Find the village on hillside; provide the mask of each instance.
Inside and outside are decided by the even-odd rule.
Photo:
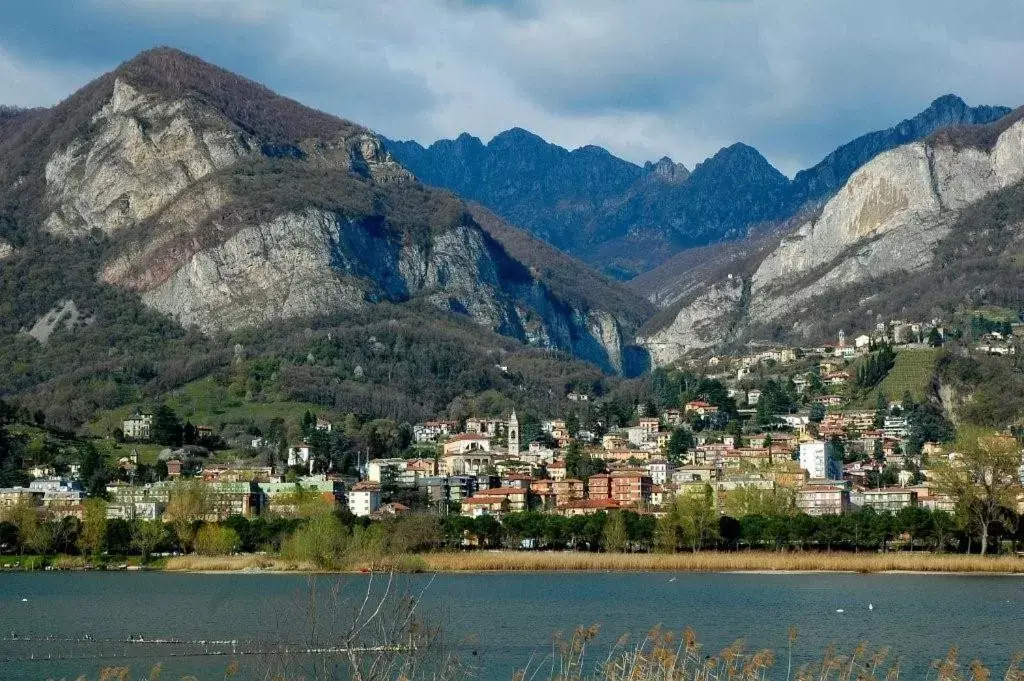
[[[941,325],[894,322],[848,340],[841,332],[834,347],[758,347],[742,357],[713,356],[689,365],[702,376],[696,388],[675,385],[672,372],[656,371],[651,387],[665,406],[639,402],[630,421],[606,422],[597,397],[576,389],[566,392],[567,411],[539,421],[525,435],[515,410],[454,420],[438,419],[412,425],[409,446],[400,456],[360,457],[349,472],[337,471],[317,451],[336,426],[328,415],[306,413],[298,427],[303,439],[284,445],[255,434],[244,446],[252,454],[279,449],[280,458],[215,460],[204,457],[204,447],[220,437],[211,426],[184,424],[184,446],[160,451],[156,479],[137,481],[138,447],[152,440],[163,416],[139,409],[124,419],[115,436],[125,454],[116,462],[120,475],[103,488],[108,519],[161,520],[183,480],[202,485],[209,502],[201,517],[208,522],[294,511],[301,495],[311,495],[340,510],[374,521],[413,512],[501,520],[512,513],[532,511],[572,518],[621,510],[659,517],[680,497],[704,497],[717,514],[739,517],[751,513],[801,513],[810,516],[842,515],[861,508],[894,513],[909,507],[954,512],[957,501],[936,486],[928,465],[957,459],[948,441],[949,427],[911,383],[895,396],[882,392],[881,378],[892,375],[897,357],[932,357],[945,338]],[[26,504],[54,517],[81,516],[87,494],[77,464],[59,472],[51,466],[36,466],[27,471],[32,480],[25,486],[0,489],[0,510]],[[984,328],[973,352],[1013,356],[1022,333],[1021,324]],[[693,398],[676,404],[672,397],[689,393]]]

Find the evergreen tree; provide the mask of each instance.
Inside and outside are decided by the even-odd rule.
[[[175,412],[165,404],[161,404],[154,414],[151,432],[151,437],[156,443],[169,446],[178,447],[182,445],[183,429],[182,424]]]

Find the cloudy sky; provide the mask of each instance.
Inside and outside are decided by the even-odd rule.
[[[4,8],[0,28],[0,104],[49,105],[144,48],[171,44],[238,72],[311,105],[357,121],[390,137],[428,142],[468,131],[486,140],[503,129],[520,125],[570,149],[593,142],[638,163],[667,154],[691,167],[721,147],[739,140],[757,147],[785,173],[810,165],[837,145],[867,131],[888,126],[923,109],[934,97],[953,91],[972,103],[1024,105],[1024,81],[1017,66],[1024,63],[1024,7],[1016,0],[716,0],[55,0],[17,0]]]

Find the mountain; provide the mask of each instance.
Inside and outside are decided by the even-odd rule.
[[[100,329],[111,334],[108,365],[119,366],[117,336],[150,359],[161,339],[219,338],[343,315],[371,315],[376,306],[408,305],[435,320],[453,316],[535,347],[564,351],[609,371],[623,371],[632,360],[631,339],[650,308],[647,303],[545,245],[533,242],[524,250],[517,230],[503,223],[484,230],[463,202],[448,192],[424,186],[388,154],[379,138],[364,127],[308,108],[180,51],[163,48],[146,52],[86,86],[52,109],[15,113],[0,118],[0,240],[9,245],[0,268],[0,345],[7,343],[13,365],[28,367],[0,388],[3,393],[57,378],[58,342],[73,343]],[[68,332],[29,341],[21,332],[50,316],[46,329]],[[574,280],[606,293],[599,298],[574,286]],[[33,376],[33,366],[53,368],[47,375]],[[552,275],[540,262],[556,263],[557,275]]]
[[[951,125],[990,123],[1009,112],[1004,107],[970,107],[953,94],[936,99],[925,111],[887,130],[869,133],[839,148],[809,170],[800,171],[791,183],[753,148],[739,143],[725,148],[696,167],[692,173],[667,158],[639,167],[617,158],[601,148],[589,146],[570,152],[520,128],[501,133],[487,144],[467,134],[423,147],[416,142],[384,140],[388,150],[423,182],[448,189],[480,203],[551,244],[620,279],[628,279],[656,267],[684,249],[747,237],[750,230],[787,219],[808,205],[819,207],[844,184],[854,171],[877,154]]]
[[[924,111],[888,129],[869,133],[839,147],[814,166],[796,173],[789,191],[789,201],[791,208],[795,209],[806,203],[829,198],[844,185],[854,171],[879,154],[907,143],[924,138],[938,130],[952,126],[988,124],[1010,113],[1011,109],[999,106],[982,106],[970,107],[956,95],[948,94],[934,100]]]
[[[659,364],[747,339],[829,339],[839,330],[872,329],[876,321],[894,318],[929,319],[985,304],[1024,311],[1024,274],[1019,253],[1024,252],[1024,107],[991,124],[943,128],[924,139],[881,153],[856,171],[832,199],[792,229],[748,248],[749,258],[736,257],[733,249],[706,259],[703,279],[681,278],[677,289],[655,276],[643,282],[648,294],[656,292],[671,304],[641,331],[642,341]]]
[[[485,146],[480,139],[464,133],[454,140],[440,140],[425,148],[413,141],[398,142],[385,139],[386,148],[423,183],[446,188],[465,198],[481,203],[514,224],[522,226],[554,246],[573,253],[585,242],[584,232],[594,215],[604,210],[606,203],[621,195],[649,171],[614,156],[602,148],[590,145],[570,152],[520,128],[513,128],[497,135]]]

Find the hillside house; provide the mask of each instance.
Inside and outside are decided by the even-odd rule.
[[[134,413],[122,422],[122,429],[123,435],[126,440],[135,440],[142,441],[149,440],[151,436],[153,420],[153,413],[146,413],[136,410]]]

